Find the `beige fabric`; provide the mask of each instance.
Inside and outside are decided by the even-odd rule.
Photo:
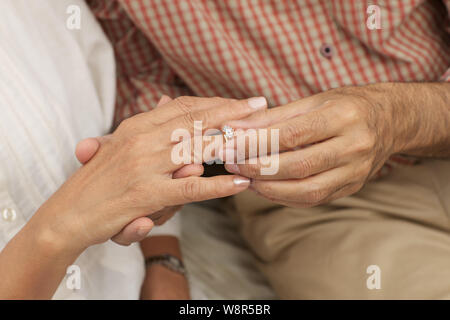
[[[240,236],[235,224],[228,216],[210,202],[201,205],[193,204],[185,206],[179,214],[183,226],[181,236],[181,245],[190,283],[192,299],[272,299],[276,298],[272,290],[257,268],[255,258],[251,253]]]
[[[275,205],[249,191],[236,196],[234,216],[239,222],[243,236],[259,259],[259,266],[281,298],[290,299],[354,299],[450,298],[450,162],[440,161],[427,161],[416,167],[397,167],[391,175],[367,185],[355,195],[335,201],[328,205],[305,209],[294,209]],[[368,265],[378,265],[381,271],[381,289],[369,290],[365,282],[369,276],[366,272]]]

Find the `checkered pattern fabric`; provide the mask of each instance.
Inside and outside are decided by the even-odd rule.
[[[118,71],[118,90],[116,122],[136,113],[153,108],[163,93],[172,97],[183,95],[216,96],[240,98],[265,95],[271,106],[281,105],[297,99],[336,87],[394,81],[398,82],[450,80],[450,24],[449,20],[450,0],[228,0],[87,0],[114,46]],[[368,11],[369,5],[378,5],[381,28],[372,30],[367,26],[367,20],[373,13]]]

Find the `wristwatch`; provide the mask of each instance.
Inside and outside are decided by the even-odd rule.
[[[148,267],[156,264],[161,265],[173,271],[183,275],[186,275],[186,270],[184,265],[182,261],[178,258],[172,255],[168,254],[161,254],[163,255],[159,255],[148,257],[145,261],[146,267]]]

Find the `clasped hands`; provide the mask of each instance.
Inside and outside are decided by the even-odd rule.
[[[308,207],[328,202],[357,192],[394,152],[389,106],[371,98],[370,91],[361,86],[331,90],[278,107],[269,109],[261,103],[261,99],[237,100],[218,98],[181,97],[173,100],[166,96],[162,98],[155,110],[140,114],[124,121],[111,136],[82,140],[75,153],[86,169],[84,174],[78,173],[73,177],[85,187],[84,191],[99,198],[109,198],[105,205],[98,207],[100,214],[93,220],[94,224],[103,224],[103,228],[86,236],[91,237],[90,242],[98,243],[111,238],[118,243],[126,245],[144,238],[153,226],[153,222],[147,215],[158,216],[157,224],[166,221],[185,203],[233,195],[248,188],[251,180],[250,188],[262,196],[281,204],[293,207]],[[220,176],[202,179],[203,166],[199,164],[175,165],[170,161],[170,151],[159,141],[167,141],[171,131],[178,127],[193,129],[193,120],[202,120],[204,128],[220,128],[224,123],[236,129],[255,129],[260,128],[279,129],[278,171],[271,175],[261,175],[264,157],[274,157],[269,153],[256,159],[256,164],[242,163],[227,163],[224,167],[235,176]],[[225,159],[235,158],[236,149],[225,146],[222,153]],[[74,215],[74,222],[84,226],[89,213]],[[84,210],[91,210],[92,201],[87,201]],[[89,183],[101,177],[102,183]]]

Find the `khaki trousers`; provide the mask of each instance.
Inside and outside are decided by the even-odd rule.
[[[357,194],[337,200],[329,204],[307,209],[297,209],[280,206],[260,197],[249,191],[234,197],[232,214],[238,221],[242,235],[258,259],[259,267],[281,299],[450,299],[450,161],[439,161],[429,160],[415,166],[401,166],[394,169],[389,176],[369,183]],[[380,289],[374,287],[379,279]],[[375,269],[366,270],[373,265]]]

